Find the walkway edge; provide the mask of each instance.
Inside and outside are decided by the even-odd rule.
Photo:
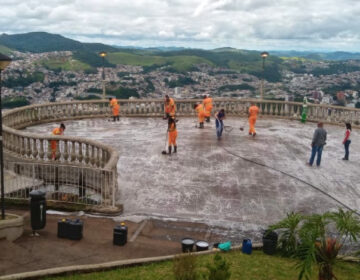
[[[36,279],[44,277],[64,275],[64,274],[85,273],[95,272],[113,269],[123,267],[133,266],[165,261],[174,259],[173,258],[178,255],[168,255],[166,256],[154,257],[115,261],[97,264],[68,266],[34,271],[1,276],[0,280],[6,280],[29,279]],[[207,255],[212,254],[221,251],[217,249],[215,250],[211,250],[193,253],[196,255]],[[253,243],[253,249],[258,249],[262,248],[262,243]],[[237,246],[233,246],[231,250],[241,250],[242,245]]]

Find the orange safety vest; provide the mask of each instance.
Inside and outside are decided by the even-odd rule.
[[[60,128],[54,128],[52,132],[53,135],[62,135],[63,133]]]
[[[203,104],[205,108],[205,110],[211,112],[212,108],[213,108],[212,99],[213,98],[208,97],[203,100]]]
[[[110,102],[110,106],[112,107],[116,105],[118,105],[118,100],[116,98],[112,98]]]
[[[255,105],[254,105],[250,107],[249,110],[249,117],[252,118],[256,118],[259,111],[259,108]]]
[[[169,102],[165,101],[165,105],[164,107],[165,113],[169,114],[173,116],[175,115],[175,113],[176,109],[174,100],[171,98],[169,98]]]

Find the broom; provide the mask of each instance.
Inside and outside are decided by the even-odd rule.
[[[165,146],[165,150],[162,151],[163,156],[164,155],[167,154],[166,150],[167,146],[168,136],[168,130],[166,131]]]

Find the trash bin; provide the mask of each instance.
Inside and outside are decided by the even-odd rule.
[[[120,224],[122,225],[118,226],[115,226],[113,233],[113,243],[114,245],[123,246],[127,243],[127,237],[128,229],[124,222]]]
[[[251,254],[252,252],[252,243],[250,239],[244,239],[242,245],[242,252],[246,254]]]
[[[29,193],[31,199],[30,202],[31,222],[31,226],[33,230],[33,231],[42,229],[45,227],[46,223],[46,205],[45,192],[43,192],[38,190],[34,190]]]
[[[276,253],[277,243],[278,239],[278,235],[276,232],[272,231],[266,231],[263,236],[263,251],[265,254],[272,255]]]

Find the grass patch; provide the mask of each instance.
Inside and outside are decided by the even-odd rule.
[[[64,71],[83,71],[91,69],[91,66],[87,64],[75,59],[52,58],[50,59],[41,60],[40,63],[41,64],[51,70],[58,70],[60,69]]]
[[[5,46],[1,45],[0,46],[0,53],[7,55],[10,55],[12,52],[13,51],[9,48]]]
[[[184,55],[178,56],[163,56],[165,57],[155,55],[151,55],[135,54],[123,52],[117,52],[115,53],[108,53],[107,59],[110,63],[117,64],[122,64],[140,66],[164,65],[170,64],[172,68],[176,69],[177,71],[182,72],[190,70],[194,65],[204,63],[211,65],[214,65],[209,60],[196,56],[188,56]]]
[[[296,260],[284,258],[277,256],[269,256],[264,254],[260,251],[253,251],[253,255],[245,255],[238,251],[232,251],[232,252],[221,254],[230,264],[231,280],[298,280],[298,272],[295,268]],[[136,279],[147,280],[175,280],[173,273],[173,263],[169,261],[146,265],[124,268],[103,272],[48,278],[43,279],[54,279],[59,280],[63,279],[78,280],[105,280],[109,279],[130,280]],[[340,280],[349,280],[360,279],[360,266],[356,264],[344,262],[340,262],[335,268],[335,273]],[[205,269],[206,264],[212,261],[214,255],[209,255],[205,256],[199,256],[197,261],[201,270]],[[313,280],[317,280],[317,274],[314,269]]]

